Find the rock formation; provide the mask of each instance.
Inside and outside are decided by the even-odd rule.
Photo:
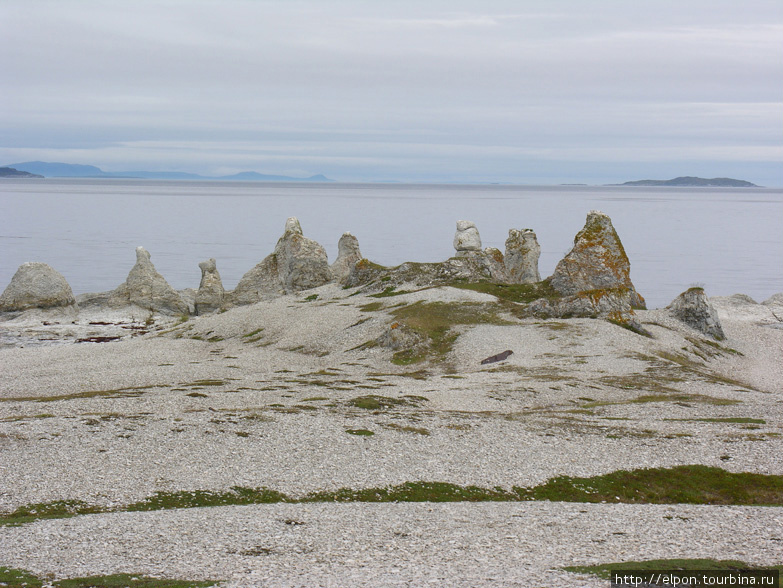
[[[222,307],[225,291],[219,273],[216,268],[216,262],[214,258],[209,258],[211,259],[198,263],[202,273],[200,284],[195,297],[195,313],[198,315],[214,312]]]
[[[283,236],[279,239],[273,252],[243,276],[230,298],[234,304],[251,304],[269,296],[295,292],[320,286],[333,280],[325,250],[320,244],[304,237],[299,221],[294,217],[287,219]]]
[[[29,262],[23,264],[18,268],[9,284],[0,297],[0,312],[22,311],[34,308],[44,308],[75,307],[76,303],[72,290],[65,278],[50,266],[41,262]]]
[[[504,262],[506,278],[509,283],[520,284],[533,284],[541,281],[538,266],[541,248],[537,241],[535,232],[530,229],[510,229],[505,245],[506,249]]]
[[[630,263],[620,240],[608,215],[598,211],[590,211],[583,229],[576,235],[573,248],[558,264],[550,280],[551,286],[560,293],[566,296],[594,290],[627,289],[631,295],[631,306],[638,308],[645,308],[644,300],[635,290],[630,278]]]
[[[481,241],[480,236],[475,224],[472,221],[458,220],[456,224],[457,230],[454,239],[453,244],[458,256],[462,255],[466,252],[481,251]]]
[[[724,340],[725,336],[716,311],[709,303],[703,289],[699,287],[693,287],[678,295],[667,308],[675,318],[702,333],[712,337],[717,340]]]
[[[338,255],[336,260],[331,266],[332,277],[335,281],[342,283],[347,279],[351,271],[357,262],[363,258],[359,246],[358,239],[349,232],[345,232],[341,237],[338,243]]]
[[[189,310],[188,306],[177,293],[157,271],[151,261],[151,254],[142,247],[136,247],[136,263],[129,273],[126,281],[111,293],[108,300],[110,306],[119,307],[133,305],[155,312],[166,314],[188,314]]]

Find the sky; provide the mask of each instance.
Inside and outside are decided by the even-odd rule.
[[[666,179],[683,175],[742,178],[764,186],[783,187],[783,3],[779,0],[540,0],[356,1],[310,0],[133,1],[1,0],[0,15],[0,165],[35,160],[97,165],[106,171],[162,170],[218,175],[247,171],[303,177],[318,174],[345,181],[568,183],[600,184],[647,178]]]

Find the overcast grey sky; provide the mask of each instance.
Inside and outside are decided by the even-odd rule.
[[[607,182],[688,175],[737,177],[770,186],[783,186],[783,3],[779,0],[538,0],[359,1],[307,0],[140,1],[1,0],[0,11],[0,164],[34,160],[94,164],[108,171],[139,169],[224,174],[247,170],[276,174],[307,175],[322,173],[340,180],[510,181],[524,183]]]

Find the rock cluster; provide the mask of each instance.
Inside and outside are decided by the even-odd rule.
[[[608,317],[627,326],[642,328],[635,321],[633,308],[644,308],[644,300],[636,291],[630,279],[630,263],[609,217],[601,212],[591,211],[582,230],[576,235],[573,248],[558,264],[552,276],[541,284],[538,266],[541,249],[534,232],[529,229],[510,229],[504,254],[496,248],[483,248],[475,222],[458,220],[453,244],[457,255],[445,261],[434,263],[405,263],[389,269],[362,258],[357,238],[346,231],[339,240],[337,259],[330,267],[324,247],[304,235],[299,221],[294,217],[289,218],[273,252],[246,273],[232,292],[225,292],[214,258],[200,263],[201,279],[199,289],[176,292],[156,270],[147,251],[142,246],[136,249],[137,259],[125,282],[112,292],[89,296],[89,303],[114,307],[134,306],[161,314],[202,314],[237,305],[251,304],[264,299],[309,289],[334,281],[349,287],[362,287],[365,293],[396,290],[401,287],[423,287],[461,282],[488,282],[540,286],[538,294],[552,293],[527,305],[527,315],[545,317]],[[73,305],[75,301],[69,286],[62,276],[44,264],[24,264],[0,299],[0,310]],[[686,292],[690,298],[673,304],[671,309],[680,319],[720,338],[704,299]],[[401,333],[393,333],[390,339],[395,340]]]
[[[35,308],[46,309],[50,308],[75,307],[76,303],[72,290],[64,277],[50,266],[41,262],[29,262],[23,264],[18,268],[9,284],[0,297],[0,312],[22,311]]]

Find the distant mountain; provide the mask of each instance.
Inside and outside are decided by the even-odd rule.
[[[278,175],[268,175],[250,171],[226,176],[204,176],[192,173],[180,172],[131,171],[123,172],[106,172],[95,166],[60,163],[51,163],[35,161],[13,164],[9,164],[11,168],[45,177],[109,178],[187,180],[257,181],[298,182],[332,182],[335,181],[319,174],[305,178],[300,178]]]
[[[687,177],[679,177],[669,180],[643,180],[626,182],[619,185],[626,186],[660,186],[683,187],[759,187],[750,182],[728,178],[719,178],[707,179],[703,178],[686,176]]]
[[[25,171],[21,171],[17,169],[10,167],[0,167],[0,178],[43,178],[44,176],[31,173]]]

